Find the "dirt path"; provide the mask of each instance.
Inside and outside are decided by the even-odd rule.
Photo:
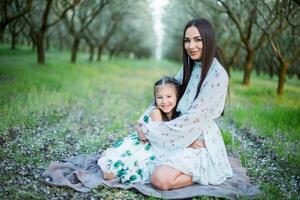
[[[228,148],[231,155],[240,159],[244,166],[248,169],[248,173],[253,184],[260,186],[263,191],[265,191],[267,199],[298,199],[300,195],[299,187],[300,183],[300,174],[298,168],[289,164],[288,157],[297,153],[295,149],[297,144],[297,141],[291,145],[286,141],[284,137],[279,137],[268,139],[255,135],[251,130],[246,128],[240,129],[236,128],[233,123],[225,124],[221,122],[221,126],[226,130],[230,131],[233,135],[232,146],[238,141],[240,144],[240,148],[234,149]],[[284,156],[278,156],[272,148],[277,145],[285,145],[286,149],[286,152]]]

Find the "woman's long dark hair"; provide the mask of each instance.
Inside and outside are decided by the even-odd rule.
[[[182,42],[183,50],[183,79],[179,92],[179,100],[180,100],[184,93],[186,89],[188,83],[190,79],[191,74],[195,62],[188,55],[185,49],[184,42],[185,34],[187,29],[192,26],[196,27],[198,30],[202,39],[203,45],[202,53],[202,57],[200,59],[202,63],[201,70],[201,76],[200,81],[197,88],[196,98],[197,98],[200,91],[201,86],[203,83],[206,77],[212,63],[214,57],[218,58],[215,37],[214,30],[211,24],[208,20],[200,18],[201,19],[194,19],[190,21],[187,23],[183,32],[183,44]]]

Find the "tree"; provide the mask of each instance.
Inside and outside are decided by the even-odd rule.
[[[250,83],[250,77],[253,66],[254,54],[263,43],[265,40],[265,35],[262,31],[260,32],[254,28],[254,24],[256,20],[257,16],[257,9],[255,0],[245,1],[240,1],[238,5],[229,5],[229,2],[224,0],[217,0],[222,5],[230,19],[232,20],[237,29],[242,43],[247,53],[245,60],[244,75],[242,83],[243,85],[248,86]],[[274,21],[270,21],[270,22],[266,24],[265,29],[268,29],[272,25]]]
[[[21,4],[19,1],[20,0],[2,0],[0,3],[1,20],[0,21],[0,40],[2,40],[3,34],[8,24],[15,20],[19,19],[20,18],[30,11],[32,6],[32,0],[26,0],[26,4],[23,0]]]
[[[110,39],[107,45],[107,47],[109,50],[110,57],[115,56],[119,56],[140,58],[153,56],[156,45],[156,36],[153,27],[153,20],[149,6],[146,0],[142,1],[142,0],[132,4],[128,0],[129,9],[126,9],[124,15],[121,15],[121,21],[118,25],[117,29],[114,35]]]
[[[299,12],[299,7],[295,6],[291,7],[288,5],[294,3],[290,0],[277,0],[275,3],[276,6],[272,9],[269,5],[262,1],[262,6],[265,10],[258,10],[258,12],[264,21],[262,22],[256,22],[257,26],[259,26],[267,37],[270,46],[279,64],[278,82],[277,91],[277,95],[282,95],[284,91],[284,85],[286,74],[288,67],[294,63],[298,60],[300,56],[299,39],[299,35],[293,34],[292,30],[293,26],[290,26],[288,15],[285,13],[295,12]],[[260,24],[264,23],[268,23],[269,20],[273,20],[276,22],[268,29],[266,29]],[[272,13],[271,16],[275,19],[265,18],[266,12]],[[293,49],[293,51],[289,51],[289,49]],[[270,14],[267,15],[270,16]]]
[[[52,26],[56,24],[66,15],[67,11],[75,7],[81,0],[74,0],[72,4],[67,0],[48,0],[44,3],[43,1],[36,1],[36,5],[33,7],[31,12],[23,16],[26,22],[30,27],[31,35],[35,44],[37,48],[37,61],[40,65],[45,63],[45,56],[44,41],[45,35],[48,29]],[[58,17],[53,16],[53,10],[55,13],[59,13]]]
[[[25,22],[21,20],[15,20],[11,22],[9,23],[11,24],[8,24],[9,31],[11,36],[11,49],[14,50],[15,50],[16,42],[17,44],[17,39],[18,35],[22,32],[25,27]]]
[[[95,18],[108,3],[110,1],[106,0],[100,0],[100,2],[96,2],[85,0],[83,0],[77,7],[73,7],[70,11],[69,15],[65,15],[64,22],[69,32],[73,38],[73,42],[71,52],[71,62],[75,63],[81,39],[84,38],[84,32],[89,26]]]

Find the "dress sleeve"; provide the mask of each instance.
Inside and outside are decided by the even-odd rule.
[[[175,77],[176,80],[181,84],[182,84],[183,76],[183,67],[181,67],[181,68]]]
[[[143,124],[142,128],[146,136],[149,140],[151,144],[157,145],[159,147],[166,148],[170,150],[173,150],[186,147],[189,145],[199,137],[207,127],[208,121],[213,120],[220,116],[224,108],[227,93],[228,85],[228,76],[224,68],[220,67],[217,69],[210,69],[210,70],[201,88],[200,92],[198,96],[193,103],[190,109],[187,113],[173,120],[165,122],[152,122],[148,124],[144,123]]]

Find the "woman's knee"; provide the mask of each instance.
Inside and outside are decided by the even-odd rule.
[[[158,189],[166,191],[171,189],[171,183],[172,183],[171,179],[172,179],[166,168],[163,166],[158,166],[153,172],[151,178],[151,182],[154,187]]]
[[[166,180],[161,179],[159,176],[156,176],[154,174],[151,178],[151,182],[154,187],[158,189],[163,190],[165,191],[170,189],[169,185]]]

